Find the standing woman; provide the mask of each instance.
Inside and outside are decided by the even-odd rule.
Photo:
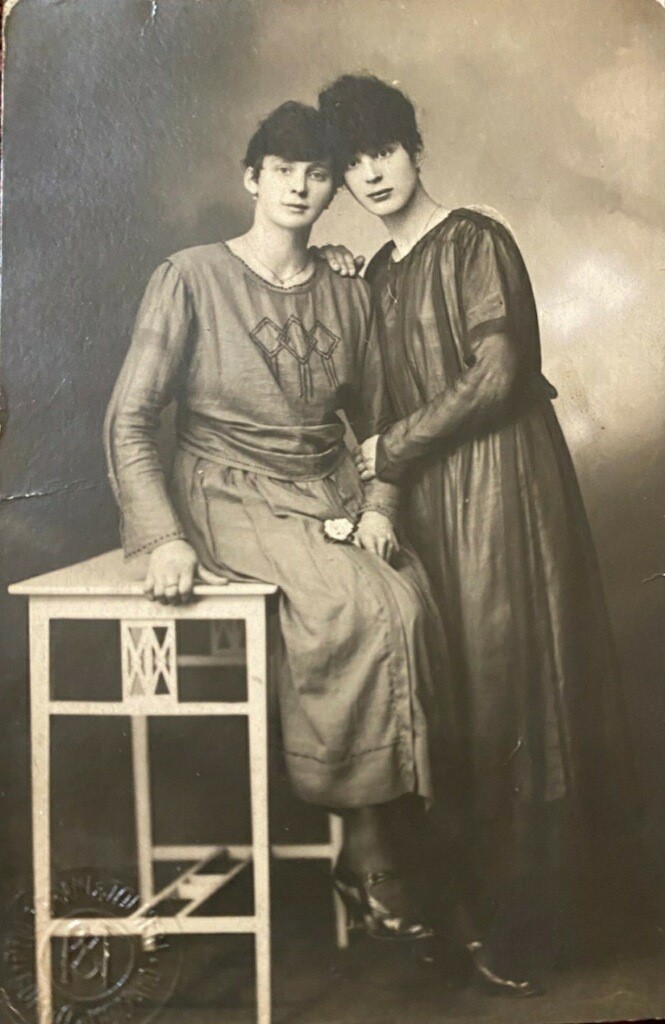
[[[428,195],[418,174],[422,143],[412,104],[400,91],[373,77],[345,75],[320,94],[320,105],[336,139],[337,155],[347,188],[364,209],[381,218],[392,239],[371,260],[367,274],[385,323],[384,358],[396,423],[362,444],[358,459],[363,479],[403,483],[406,531],[430,575],[452,653],[456,736],[446,751],[451,781],[443,797],[448,811],[447,828],[460,827],[456,877],[465,941],[477,973],[495,993],[534,995],[532,952],[550,917],[546,903],[562,904],[566,869],[582,863],[579,845],[572,850],[572,835],[597,838],[634,807],[632,761],[610,627],[593,544],[570,456],[550,401],[557,394],[542,375],[537,314],[528,275],[514,238],[501,222],[470,209],[445,210]]]

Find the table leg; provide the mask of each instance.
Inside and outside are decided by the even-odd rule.
[[[347,948],[349,944],[347,912],[344,902],[337,891],[333,887],[333,905],[337,946],[340,950]],[[330,842],[333,854],[331,868],[333,868],[340,854],[343,843],[343,822],[340,816],[330,813],[328,817],[329,822]]]
[[[146,715],[134,715],[131,720],[133,775],[136,837],[139,886],[139,893],[142,906],[154,896],[153,866],[152,853],[153,848],[149,756],[148,720]],[[143,949],[154,948],[154,938],[144,938]]]
[[[52,955],[50,933],[52,907],[51,900],[50,827],[50,725],[49,706],[50,692],[49,673],[50,669],[49,638],[50,620],[48,610],[39,599],[31,598],[29,612],[30,630],[29,643],[31,688],[31,750],[32,808],[35,922],[35,950],[39,1024],[52,1024]]]
[[[271,935],[269,811],[268,750],[268,675],[266,633],[267,629],[265,600],[261,599],[254,602],[246,620],[247,636],[247,667],[249,714],[249,754],[254,895],[256,926],[255,936],[257,1012],[258,1024],[271,1024]]]

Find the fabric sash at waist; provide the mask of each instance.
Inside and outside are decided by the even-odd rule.
[[[315,426],[256,425],[236,422],[224,422],[199,414],[190,412],[178,423],[178,442],[181,447],[207,460],[281,479],[296,480],[310,480],[324,478],[337,467],[346,450],[344,442],[344,426],[341,421]]]

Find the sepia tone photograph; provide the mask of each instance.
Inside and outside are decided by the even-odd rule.
[[[665,4],[655,0],[13,0],[3,8],[2,284],[0,370],[0,1021],[10,1024],[463,1024],[570,1024],[651,1019],[665,1016],[665,472],[665,288]]]

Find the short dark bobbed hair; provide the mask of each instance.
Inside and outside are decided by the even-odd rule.
[[[255,178],[259,176],[265,156],[277,156],[289,161],[328,162],[335,168],[333,140],[330,127],[317,108],[290,99],[279,106],[260,122],[259,127],[249,140],[243,166],[252,169]],[[342,180],[335,176],[335,186]]]
[[[344,74],[319,94],[319,107],[330,132],[334,138],[336,164],[343,172],[352,158],[358,153],[374,153],[387,144],[400,142],[413,159],[421,151],[423,144],[416,117],[414,105],[400,90],[372,75],[364,74]]]

